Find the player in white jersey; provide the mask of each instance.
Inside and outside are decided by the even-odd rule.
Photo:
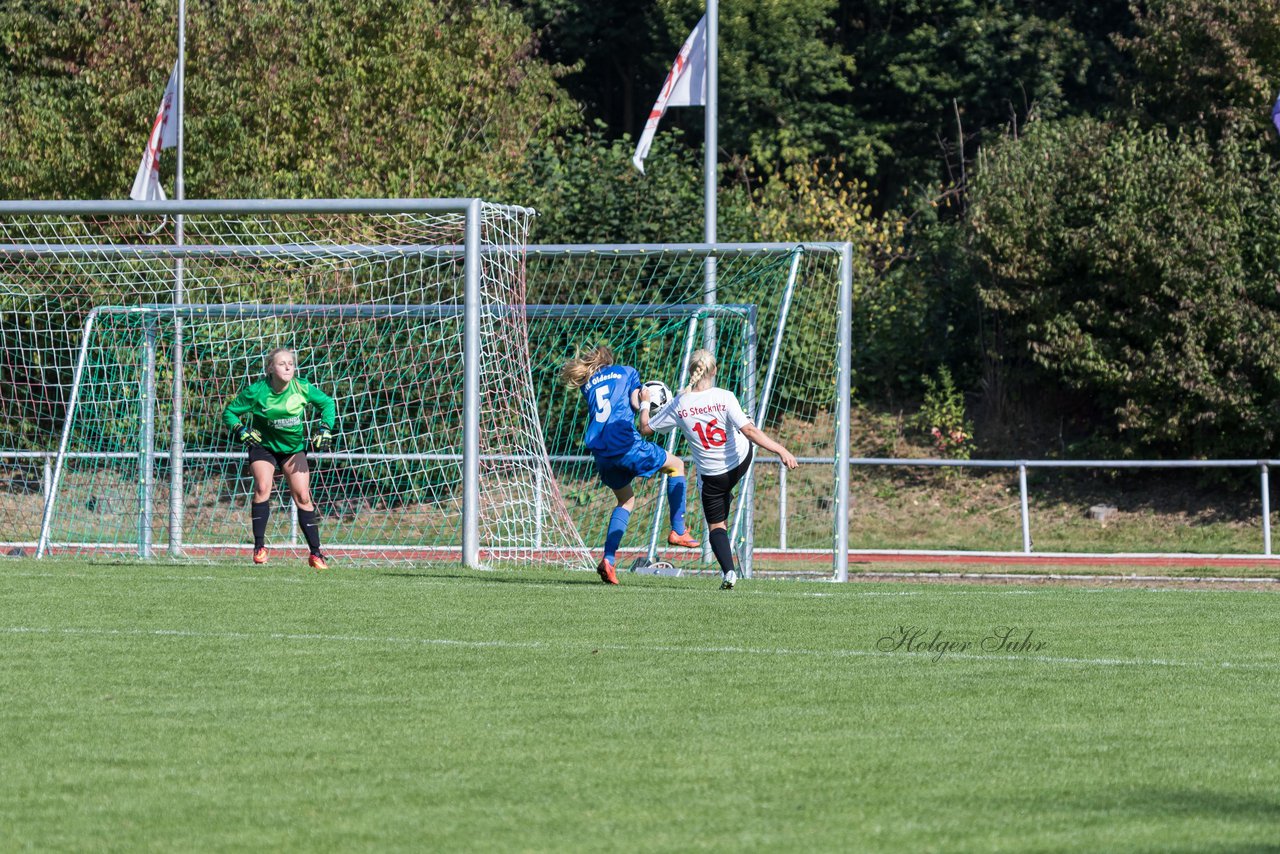
[[[650,418],[646,406],[640,409],[640,433],[646,436],[680,427],[693,453],[710,544],[722,570],[722,589],[732,589],[737,580],[727,528],[733,489],[750,468],[753,443],[778,455],[788,469],[795,469],[798,464],[794,456],[782,445],[768,436],[754,424],[732,392],[714,385],[717,368],[714,356],[707,350],[699,349],[691,357],[689,385],[677,391],[672,400]]]

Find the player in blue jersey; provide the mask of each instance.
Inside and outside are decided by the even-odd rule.
[[[584,438],[585,445],[592,453],[602,483],[614,491],[618,503],[611,514],[602,559],[596,570],[605,583],[616,584],[616,553],[627,528],[634,501],[631,481],[637,477],[650,477],[662,471],[669,475],[667,488],[671,525],[667,543],[688,548],[697,547],[700,543],[687,533],[684,522],[686,483],[684,461],[667,452],[659,445],[645,441],[634,425],[635,410],[648,405],[648,396],[634,367],[614,364],[614,353],[606,346],[598,346],[589,352],[567,361],[561,368],[561,378],[567,387],[580,389],[590,408],[590,417]]]

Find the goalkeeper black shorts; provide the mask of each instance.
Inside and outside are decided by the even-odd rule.
[[[257,461],[269,462],[273,464],[277,470],[282,470],[284,462],[296,453],[300,453],[301,451],[282,453],[276,452],[267,448],[262,444],[250,446],[248,450],[248,459],[250,463]]]

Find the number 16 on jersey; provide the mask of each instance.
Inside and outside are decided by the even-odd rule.
[[[717,426],[718,419],[711,419],[705,426],[701,423],[694,423],[693,428],[704,448],[710,448],[724,446],[728,438],[726,431],[721,427]]]

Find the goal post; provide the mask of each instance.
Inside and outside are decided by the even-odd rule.
[[[607,342],[646,378],[679,384],[694,326],[715,317],[722,383],[736,391],[763,429],[779,438],[803,461],[791,478],[771,455],[760,454],[735,503],[735,540],[749,572],[753,537],[756,556],[828,560],[837,579],[847,574],[848,454],[853,256],[849,244],[537,245],[526,242],[531,210],[462,200],[276,200],[151,202],[0,202],[0,329],[10,347],[0,370],[0,444],[15,491],[0,513],[27,513],[50,487],[55,456],[59,496],[9,524],[9,544],[61,550],[124,538],[136,552],[190,553],[197,543],[243,549],[249,521],[242,455],[216,417],[235,388],[262,374],[261,357],[276,345],[298,348],[300,373],[339,398],[339,446],[316,458],[314,492],[324,493],[323,544],[355,554],[450,555],[468,565],[540,559],[591,567],[613,496],[599,484],[582,445],[581,397],[557,385],[558,367],[580,347]],[[663,520],[663,491],[658,478],[635,486],[642,505],[623,548],[651,553]],[[288,502],[273,506],[271,542],[293,541]],[[695,477],[690,477],[689,521],[700,526]],[[73,389],[80,412],[60,451]],[[716,302],[705,302],[706,271],[716,264]],[[754,311],[755,343],[746,338],[744,305]],[[378,395],[379,382],[412,395]],[[361,317],[344,306],[381,306]],[[386,306],[417,307],[398,315]],[[82,333],[97,308],[90,336]]]

